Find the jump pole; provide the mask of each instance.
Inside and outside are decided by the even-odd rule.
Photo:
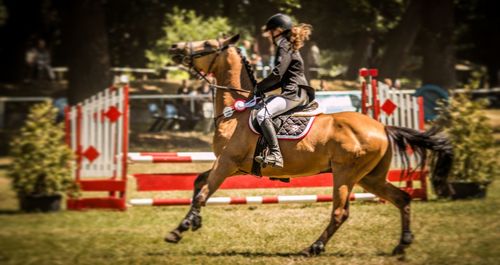
[[[127,166],[128,162],[143,163],[179,163],[214,162],[215,156],[210,152],[171,152],[167,153],[155,152],[129,153],[127,149],[128,145],[128,88],[119,89],[112,88],[95,96],[76,107],[66,111],[67,139],[68,143],[77,154],[77,168],[74,173],[83,191],[108,191],[110,196],[99,198],[85,198],[77,201],[69,199],[68,208],[73,209],[96,208],[112,208],[125,209],[125,197]],[[389,125],[403,126],[423,130],[423,100],[389,87],[382,83],[377,82],[375,78],[378,73],[376,69],[362,69],[359,74],[363,79],[362,86],[362,112]],[[231,204],[315,202],[331,201],[331,196],[325,195],[297,195],[266,197],[259,196],[247,197],[232,197],[212,198],[206,204]],[[416,171],[421,177],[400,178],[399,182],[408,184],[403,189],[408,192],[414,198],[426,199],[426,171],[421,172]],[[131,205],[187,205],[191,203],[191,199],[132,199]],[[375,195],[353,194],[350,200],[372,200]],[[325,186],[325,183],[316,182],[311,179],[305,187]],[[416,180],[421,182],[421,189],[415,189],[411,183]],[[171,177],[178,174],[159,174],[158,177]],[[393,175],[399,170],[391,170],[389,176]],[[97,176],[111,178],[90,179]],[[119,95],[112,94],[118,91],[124,91]],[[243,188],[255,188],[259,186],[246,186]],[[295,187],[303,187],[303,183],[299,183]],[[151,177],[151,175],[142,174],[143,177]],[[265,188],[275,187],[264,184]],[[294,187],[294,185],[283,186],[278,187]],[[81,112],[85,108],[85,117]],[[84,116],[86,121],[82,122]]]
[[[306,203],[333,202],[333,195],[284,195],[282,196],[259,196],[237,197],[213,197],[208,199],[206,203],[208,205],[229,205],[276,204]],[[129,201],[131,205],[136,206],[182,206],[191,205],[192,199],[184,198],[186,199],[158,199],[144,198],[142,199],[132,199]],[[350,197],[350,201],[376,201],[377,197],[370,193],[352,193]]]

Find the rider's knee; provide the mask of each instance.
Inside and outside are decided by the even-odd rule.
[[[258,112],[256,116],[257,121],[260,126],[265,119],[266,117],[265,113],[266,115],[265,111],[262,111],[262,110]]]

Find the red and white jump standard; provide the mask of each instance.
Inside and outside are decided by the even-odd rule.
[[[76,153],[76,168],[73,175],[83,191],[107,191],[108,197],[89,197],[77,199],[73,198],[68,199],[68,209],[105,208],[126,209],[126,188],[128,163],[184,163],[213,162],[216,156],[211,152],[128,152],[129,99],[127,86],[120,88],[110,88],[73,107],[66,109],[66,142]],[[388,125],[408,127],[418,130],[424,130],[423,100],[412,96],[412,91],[394,89],[376,80],[377,69],[361,69],[362,112]],[[228,178],[222,185],[222,189],[290,188],[301,187],[318,187],[333,186],[332,174],[328,173],[305,177],[291,179],[290,184],[247,175]],[[135,174],[138,191],[192,190],[194,180],[198,173],[165,173],[161,174]],[[394,156],[391,172],[387,175],[388,180],[399,186],[414,198],[427,200],[426,170],[401,174],[401,160]],[[276,196],[268,197],[262,196],[209,198],[207,205],[228,204],[254,204],[331,201],[331,195],[296,195],[294,196]],[[182,205],[190,205],[190,199],[131,199],[130,205],[151,205],[155,206]],[[352,200],[374,200],[374,195],[362,193],[351,196]]]

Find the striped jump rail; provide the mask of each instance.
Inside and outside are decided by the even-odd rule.
[[[156,152],[128,152],[128,161],[136,163],[182,163],[205,162],[213,162],[216,158],[213,152],[168,152],[164,153]]]
[[[259,196],[237,197],[214,197],[207,200],[207,205],[238,205],[261,204],[276,204],[299,203],[306,203],[329,202],[333,202],[333,195],[283,195],[281,196]],[[132,199],[129,201],[132,206],[182,206],[191,205],[193,199],[165,199],[144,198],[140,199]],[[370,193],[353,193],[350,197],[350,201],[376,201],[377,197]]]

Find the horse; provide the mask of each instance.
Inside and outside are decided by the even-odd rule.
[[[432,151],[434,167],[432,181],[438,194],[446,196],[451,192],[447,180],[453,156],[453,150],[449,141],[435,130],[421,132],[411,129],[384,125],[368,116],[354,112],[343,112],[331,114],[318,114],[307,136],[299,140],[279,141],[284,160],[284,168],[262,167],[262,175],[283,178],[300,177],[326,172],[333,172],[333,206],[328,226],[313,243],[299,253],[308,256],[318,255],[325,250],[325,246],[333,235],[349,216],[349,198],[355,184],[393,204],[399,209],[401,217],[401,237],[392,254],[404,254],[405,250],[413,242],[413,235],[410,229],[410,195],[386,181],[393,154],[393,147],[401,156],[407,170],[412,170],[408,164],[408,145],[419,159],[418,166],[423,167],[426,162],[426,150]],[[250,110],[235,112],[231,117],[223,116],[224,108],[232,106],[236,100],[247,100],[252,98],[256,82],[249,64],[234,45],[239,40],[239,34],[228,38],[182,42],[171,45],[169,52],[175,62],[189,68],[207,81],[206,77],[210,72],[215,77],[216,83],[212,84],[215,91],[215,123],[216,127],[213,138],[213,148],[216,158],[211,169],[198,175],[194,182],[194,190],[190,209],[178,226],[167,234],[164,240],[170,243],[178,243],[182,238],[182,233],[190,229],[194,232],[202,226],[201,208],[226,178],[251,172],[258,136],[250,130],[248,125]]]

